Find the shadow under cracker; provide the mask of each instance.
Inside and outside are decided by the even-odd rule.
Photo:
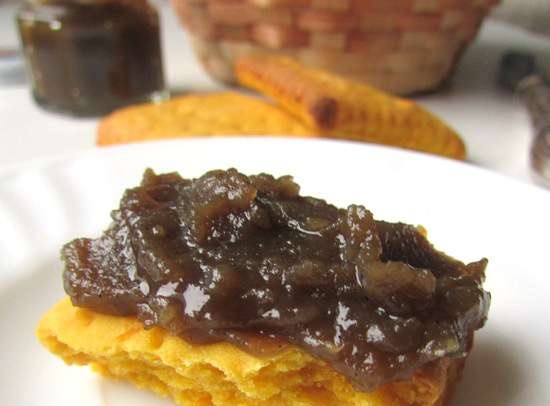
[[[510,406],[516,404],[516,399],[521,392],[528,390],[530,384],[527,379],[524,367],[514,355],[513,343],[504,338],[483,336],[476,340],[473,351],[466,363],[462,379],[456,388],[454,397],[448,406]]]

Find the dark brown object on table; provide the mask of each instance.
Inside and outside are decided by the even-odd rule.
[[[498,0],[463,1],[459,0],[414,0],[400,1],[378,0],[240,0],[229,1],[210,0],[172,0],[175,9],[187,29],[198,57],[208,72],[214,77],[225,82],[234,82],[233,67],[235,59],[244,55],[269,52],[287,55],[310,67],[325,69],[350,79],[364,82],[395,94],[411,94],[435,89],[449,76],[465,48],[476,36],[483,19]]]
[[[550,187],[550,88],[545,81],[540,75],[533,75],[522,80],[518,86],[518,91],[527,106],[535,132],[535,137],[532,143],[530,154],[531,165],[537,176],[537,180]]]
[[[45,0],[41,1],[27,1],[20,11],[17,18],[25,58],[35,101],[47,108],[82,116],[102,115],[122,106],[162,98],[165,94],[159,32],[159,19],[156,10],[145,0],[100,0],[90,1]]]
[[[534,131],[534,139],[531,146],[530,159],[531,166],[535,173],[536,180],[545,185],[550,187],[550,87],[540,71],[532,54],[517,52],[509,52],[503,56],[500,66],[499,82],[502,86],[519,94],[529,113]]]

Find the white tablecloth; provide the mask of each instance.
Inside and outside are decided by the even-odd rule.
[[[473,163],[530,182],[530,177],[527,159],[531,133],[528,117],[518,100],[508,93],[498,88],[495,81],[499,58],[504,51],[512,48],[531,51],[541,58],[543,64],[550,59],[550,40],[530,34],[502,23],[488,21],[484,26],[476,43],[468,49],[458,68],[451,87],[436,94],[419,97],[418,101],[450,123],[465,139],[468,149],[468,159]],[[43,111],[34,104],[22,77],[18,77],[15,67],[0,66],[0,173],[61,154],[68,154],[93,148],[97,123],[97,119],[75,119]],[[162,13],[165,67],[168,83],[171,89],[196,91],[217,89],[221,86],[209,79],[198,64],[174,15],[169,8],[163,8]],[[14,6],[0,6],[0,48],[17,45],[18,41],[13,22]],[[1,81],[7,75],[15,78],[9,85]]]

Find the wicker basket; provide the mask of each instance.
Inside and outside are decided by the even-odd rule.
[[[366,82],[396,94],[411,94],[435,89],[449,76],[466,45],[474,39],[484,17],[499,0],[171,0],[181,20],[189,31],[194,49],[206,69],[213,77],[228,83],[234,82],[232,66],[235,57],[244,54],[263,52],[276,52],[292,56],[306,65],[328,69],[347,77]]]

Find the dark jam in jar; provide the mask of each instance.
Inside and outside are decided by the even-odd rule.
[[[145,0],[35,0],[26,2],[17,17],[22,43],[35,100],[44,107],[81,116],[91,116],[105,114],[119,107],[133,103],[161,99],[165,97],[159,30],[158,12]]]

